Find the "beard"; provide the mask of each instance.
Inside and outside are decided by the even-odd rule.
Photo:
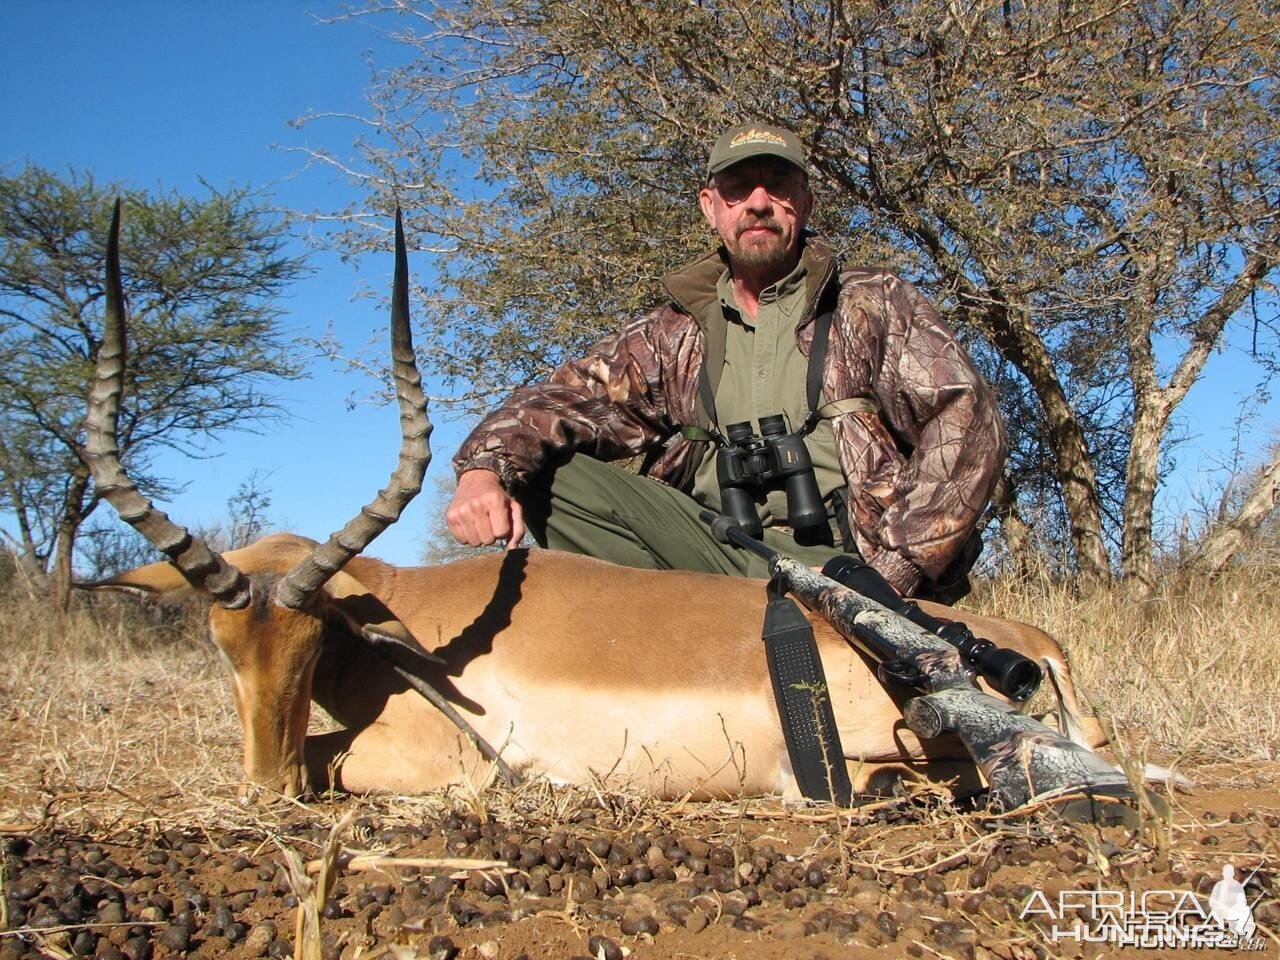
[[[765,217],[740,224],[732,241],[727,245],[732,261],[755,270],[771,271],[790,266],[793,253],[781,223],[775,217]],[[756,234],[744,239],[743,234],[747,231],[766,227],[768,234]]]

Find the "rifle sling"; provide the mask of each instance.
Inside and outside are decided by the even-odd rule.
[[[806,798],[850,805],[852,791],[823,669],[811,625],[795,603],[786,596],[782,579],[775,577],[768,585],[768,602],[764,619],[763,640],[776,702],[791,765],[801,792]],[[830,763],[831,783],[827,782]]]

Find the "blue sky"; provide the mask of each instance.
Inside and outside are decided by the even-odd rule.
[[[328,25],[314,19],[337,12],[337,4],[222,2],[35,3],[7,2],[0,37],[0,164],[11,170],[28,160],[64,173],[70,167],[93,171],[99,181],[122,180],[143,188],[200,193],[200,178],[220,186],[232,182],[267,188],[283,206],[332,211],[360,194],[330,169],[308,165],[291,147],[324,145],[345,156],[356,133],[352,125],[330,120],[295,129],[288,122],[312,110],[360,113],[370,76],[368,53],[385,65],[401,55],[366,19]],[[196,462],[176,455],[158,461],[158,472],[188,484],[186,492],[162,506],[176,519],[191,526],[216,523],[225,516],[227,499],[255,468],[265,472],[273,503],[268,514],[276,525],[321,539],[342,524],[383,486],[395,464],[400,439],[394,407],[347,406],[347,397],[368,393],[373,381],[349,375],[328,361],[316,361],[307,380],[278,385],[289,415],[282,424],[268,424],[260,435],[228,434],[210,450],[214,457]],[[347,265],[323,251],[310,257],[313,274],[295,285],[283,303],[290,332],[319,336],[329,324],[353,353],[373,336],[385,339],[386,317],[372,298],[351,299],[363,285],[380,292],[389,286],[392,253]],[[370,552],[400,563],[415,561],[435,502],[432,477],[444,474],[463,431],[437,417],[428,485],[399,523],[381,536]],[[410,254],[414,271],[430,270],[429,258]]]
[[[357,128],[334,120],[294,129],[288,122],[310,111],[361,113],[370,76],[367,56],[383,67],[403,57],[403,52],[380,33],[394,22],[360,19],[326,26],[315,18],[339,12],[337,4],[224,0],[216,2],[47,3],[9,0],[0,31],[0,164],[10,170],[28,160],[64,172],[69,166],[92,171],[99,180],[123,180],[140,187],[198,192],[201,178],[221,186],[233,182],[271,189],[281,204],[307,210],[333,210],[358,197],[358,188],[286,148],[323,145],[348,156]],[[383,485],[395,462],[399,422],[390,407],[347,407],[346,398],[373,385],[317,360],[310,379],[280,386],[289,417],[258,435],[228,435],[200,462],[174,456],[159,463],[160,473],[189,484],[186,492],[163,506],[174,518],[190,525],[214,524],[224,517],[226,500],[255,468],[268,474],[273,524],[320,539],[342,524]],[[1212,476],[1213,464],[1228,456],[1237,407],[1258,381],[1259,373],[1238,348],[1229,348],[1216,357],[1184,409],[1191,440],[1179,453],[1179,471],[1161,495],[1167,515],[1177,516]],[[311,256],[312,276],[296,284],[283,304],[291,332],[319,336],[329,323],[351,352],[385,330],[386,319],[371,299],[351,299],[363,284],[382,292],[390,281],[391,257],[343,265],[334,254],[322,252]],[[443,475],[464,431],[436,416],[435,456],[424,493],[369,551],[398,563],[413,562],[421,553],[421,539],[437,507],[432,479]],[[1247,448],[1257,449],[1275,418],[1273,405],[1246,437]],[[412,269],[430,271],[428,256],[411,254]]]

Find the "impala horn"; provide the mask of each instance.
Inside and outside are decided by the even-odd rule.
[[[426,401],[416,363],[409,324],[407,262],[400,209],[396,208],[396,253],[391,316],[391,337],[393,368],[402,430],[402,441],[398,465],[385,488],[350,521],[279,581],[274,592],[275,602],[290,609],[304,608],[326,582],[352,558],[361,552],[384,530],[398,519],[405,507],[420,490],[431,457],[429,439],[432,429],[426,411]]]
[[[85,454],[99,494],[106,498],[122,517],[163,553],[195,589],[211,595],[217,603],[228,608],[243,608],[250,600],[250,584],[241,572],[189,531],[171,520],[140,493],[123,468],[118,448],[117,429],[124,383],[125,357],[125,309],[119,261],[119,235],[121,204],[117,198],[108,238],[106,262],[106,302],[102,343],[97,352],[94,382],[90,392],[86,422],[87,438]]]

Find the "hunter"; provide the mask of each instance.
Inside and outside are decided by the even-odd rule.
[[[454,460],[459,482],[445,519],[459,541],[473,546],[520,543],[527,527],[539,544],[637,567],[698,570],[728,575],[767,576],[763,560],[717,540],[697,517],[701,508],[720,510],[716,443],[729,425],[782,413],[791,432],[801,432],[828,518],[824,528],[789,529],[784,491],[761,489],[755,499],[766,543],[816,567],[840,553],[858,554],[904,595],[952,602],[968,590],[967,573],[982,547],[974,530],[1004,463],[1007,445],[995,398],[945,321],[912,285],[884,268],[841,266],[828,243],[805,231],[814,206],[805,151],[793,131],[752,122],[726,131],[714,145],[698,204],[721,246],[662,279],[668,301],[555,371],[546,382],[517,389],[467,437]],[[641,457],[637,473],[611,462]]]

